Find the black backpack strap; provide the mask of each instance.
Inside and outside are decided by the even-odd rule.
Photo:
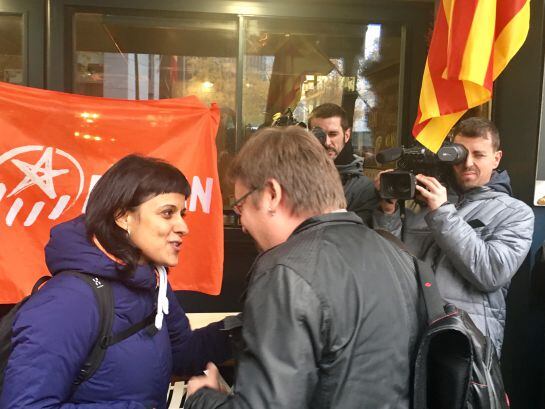
[[[52,278],[52,276],[42,276],[37,280],[32,289],[31,294],[33,294],[37,292],[41,287],[41,286]]]
[[[374,230],[380,235],[397,246],[399,248],[404,251],[412,257],[415,268],[418,281],[424,300],[428,317],[428,322],[430,324],[440,318],[445,316],[445,308],[449,305],[442,298],[439,292],[431,266],[427,263],[417,258],[400,239],[388,231],[381,229]]]
[[[67,273],[78,277],[89,284],[93,291],[97,300],[97,304],[99,311],[99,320],[100,327],[97,339],[73,383],[74,385],[78,385],[92,376],[96,371],[102,362],[106,351],[106,347],[102,347],[103,341],[110,335],[114,316],[114,303],[112,290],[110,284],[105,280],[85,273],[70,271]]]
[[[120,342],[147,327],[149,336],[153,336],[157,331],[154,325],[155,319],[155,311],[153,311],[141,321],[116,334],[112,334],[112,328],[114,316],[114,304],[113,293],[109,282],[105,279],[84,273],[73,271],[66,272],[78,277],[88,283],[94,292],[99,310],[100,324],[99,334],[93,347],[86,359],[76,378],[73,382],[74,388],[83,382],[92,377],[101,364],[108,347]]]
[[[399,248],[404,251],[409,255],[414,258],[416,258],[415,257],[403,241],[389,231],[383,229],[377,228],[375,232],[394,244]]]
[[[449,304],[445,303],[440,294],[436,284],[435,277],[429,264],[415,257],[413,257],[414,264],[416,269],[421,290],[423,295],[428,317],[428,323],[430,324],[446,315],[446,308]]]
[[[152,311],[150,315],[149,315],[141,321],[116,334],[112,334],[103,338],[101,341],[101,345],[103,349],[105,349],[117,343],[122,341],[143,329],[148,327],[148,333],[153,336],[156,331],[154,323],[155,321],[156,312]]]

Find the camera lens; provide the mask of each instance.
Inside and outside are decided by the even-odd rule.
[[[407,171],[395,171],[381,174],[380,179],[381,188],[380,193],[381,197],[385,199],[396,199],[405,200],[413,198],[415,193],[416,180],[415,175]]]
[[[460,144],[452,144],[443,146],[438,150],[437,155],[438,159],[442,162],[448,164],[457,164],[462,162],[466,159],[468,152],[464,146]]]

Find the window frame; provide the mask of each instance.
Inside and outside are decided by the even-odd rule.
[[[0,0],[0,14],[21,16],[23,24],[22,40],[23,78],[23,84],[28,86],[40,88],[44,88],[44,52],[46,12],[44,1],[28,0]]]

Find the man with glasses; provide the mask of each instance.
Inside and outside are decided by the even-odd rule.
[[[254,238],[261,252],[252,267],[243,312],[242,336],[244,344],[238,358],[234,394],[226,395],[217,390],[217,369],[209,363],[207,376],[193,378],[189,383],[185,409],[206,408],[313,408],[409,408],[410,367],[420,320],[417,315],[417,285],[411,258],[367,227],[358,216],[345,210],[346,202],[338,173],[317,139],[300,127],[262,129],[250,139],[235,158],[231,171],[237,199],[234,206],[244,230]]]
[[[329,157],[333,160],[341,178],[342,183],[347,203],[347,209],[358,214],[366,224],[370,224],[373,212],[378,203],[373,182],[363,172],[363,158],[354,153],[351,138],[351,130],[347,113],[342,107],[332,103],[325,103],[315,108],[311,113],[309,120],[309,130],[318,127],[324,130],[325,136],[323,143]]]

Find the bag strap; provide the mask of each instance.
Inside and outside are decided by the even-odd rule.
[[[128,338],[143,329],[149,327],[149,335],[152,336],[157,332],[154,325],[155,317],[155,311],[152,311],[147,317],[124,330],[116,334],[112,334],[112,328],[114,316],[114,304],[113,293],[110,284],[107,280],[88,274],[74,271],[66,272],[80,278],[89,284],[93,291],[96,297],[100,315],[100,325],[99,334],[94,345],[85,362],[73,383],[76,386],[93,376],[102,363],[107,348]]]
[[[415,257],[413,257],[414,264],[416,269],[421,290],[423,295],[428,317],[428,325],[439,319],[447,315],[450,311],[450,304],[446,303],[441,296],[436,284],[435,277],[429,264]]]
[[[110,284],[106,280],[84,273],[73,271],[67,271],[66,274],[70,274],[78,277],[89,284],[96,298],[99,311],[99,320],[100,325],[98,337],[85,361],[73,382],[74,385],[78,385],[93,376],[103,360],[107,347],[102,347],[103,339],[107,338],[111,333],[114,315],[114,303],[112,290]]]
[[[34,285],[31,291],[31,294],[35,294],[41,287],[41,286],[52,278],[52,276],[43,276],[39,278]]]
[[[152,310],[152,313],[145,318],[139,322],[118,333],[109,335],[101,339],[101,346],[104,350],[111,346],[120,342],[126,339],[145,328],[149,326],[148,331],[149,335],[154,335],[157,331],[154,324],[155,320],[156,312]]]
[[[157,332],[154,325],[155,317],[155,311],[152,311],[149,315],[139,322],[116,334],[111,335],[114,316],[114,301],[112,289],[110,283],[105,279],[77,271],[66,271],[62,274],[69,274],[78,278],[89,284],[96,298],[99,311],[99,333],[92,349],[74,380],[71,394],[73,395],[78,385],[92,377],[101,364],[107,348],[129,337],[147,327],[149,335],[152,336]],[[31,295],[37,292],[41,286],[52,278],[51,276],[43,276],[37,280],[32,289]],[[30,297],[30,295],[18,304],[20,305]]]
[[[384,229],[378,228],[374,230],[374,231],[381,236],[394,244],[399,248],[404,251],[413,258],[415,258],[415,257],[403,241],[389,231]]]
[[[418,281],[424,300],[428,317],[428,322],[429,324],[446,315],[446,310],[449,305],[442,298],[436,284],[435,276],[432,272],[431,266],[427,263],[413,255],[404,242],[388,231],[381,229],[376,229],[375,231],[384,238],[391,242],[412,257]]]

